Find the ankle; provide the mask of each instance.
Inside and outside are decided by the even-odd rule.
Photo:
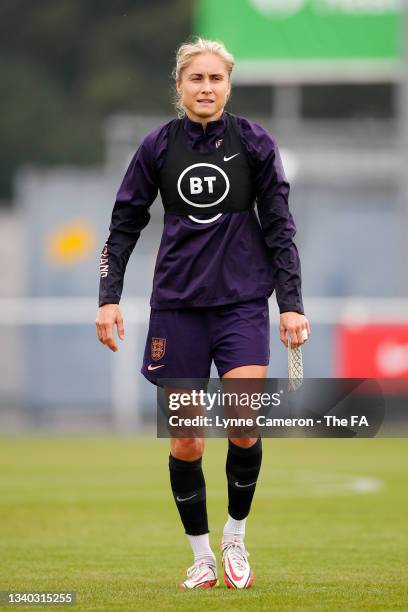
[[[199,535],[186,535],[190,543],[194,557],[194,562],[200,561],[203,559],[210,561],[214,565],[215,556],[210,546],[209,539],[209,533]]]
[[[240,519],[235,519],[228,514],[228,518],[223,530],[223,540],[231,540],[235,537],[241,541],[243,541],[245,534],[246,518],[239,520]]]
[[[227,544],[235,542],[242,544],[244,543],[245,535],[246,534],[227,533],[223,533],[222,536],[222,544]]]
[[[194,563],[205,561],[204,562],[210,565],[216,566],[216,559],[215,555],[211,550],[211,555],[210,553],[204,554],[206,555],[195,556],[194,561]]]

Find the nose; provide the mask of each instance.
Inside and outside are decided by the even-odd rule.
[[[208,93],[212,91],[212,88],[210,79],[205,79],[202,84],[202,93]]]

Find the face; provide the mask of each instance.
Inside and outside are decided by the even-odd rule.
[[[219,119],[222,113],[229,96],[231,87],[229,75],[224,61],[216,54],[206,52],[195,56],[186,67],[182,71],[181,78],[176,84],[177,90],[182,100],[187,116],[193,121],[204,123]]]

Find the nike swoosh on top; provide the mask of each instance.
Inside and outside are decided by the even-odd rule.
[[[198,494],[196,493],[189,497],[185,498],[179,498],[179,496],[176,496],[177,501],[181,502],[189,500],[193,498]]]
[[[230,560],[228,559],[229,570],[234,581],[240,581],[244,576],[245,575],[239,576],[237,574],[236,575],[232,567]]]
[[[154,366],[150,364],[149,364],[147,369],[150,371],[151,371],[155,370],[164,366],[165,364],[158,365]]]
[[[231,156],[228,157],[224,156],[224,158],[223,158],[225,162],[226,162],[232,159],[240,154],[241,153],[236,153],[238,154],[235,154]]]
[[[251,486],[256,484],[256,481],[252,483],[246,484],[239,484],[236,480],[235,485],[237,487],[242,488]]]
[[[209,571],[207,571],[204,575],[200,576],[195,580],[194,579],[193,583],[197,583],[204,579],[205,577],[209,575]]]

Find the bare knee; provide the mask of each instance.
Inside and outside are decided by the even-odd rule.
[[[172,456],[178,459],[186,461],[194,461],[198,459],[203,455],[204,449],[204,439],[200,438],[172,438],[171,441],[171,452]]]
[[[249,448],[255,444],[257,442],[258,438],[230,438],[230,439],[233,444],[242,448]]]

